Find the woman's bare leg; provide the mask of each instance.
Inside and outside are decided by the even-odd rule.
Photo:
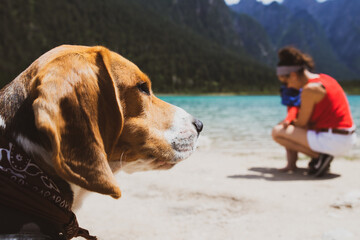
[[[281,123],[273,128],[272,135],[274,140],[278,143],[283,146],[288,150],[295,152],[300,152],[305,154],[313,158],[317,158],[320,154],[310,149],[307,139],[307,130],[302,128],[296,127],[292,125],[284,127]],[[296,170],[297,154],[296,158],[291,154],[295,154],[290,152],[288,156],[287,152],[288,162],[288,166],[294,167],[294,165]],[[295,162],[289,162],[289,160]]]
[[[291,171],[295,171],[297,168],[296,163],[298,159],[298,152],[294,151],[290,149],[286,148],[287,164],[287,166],[278,170],[286,172]]]

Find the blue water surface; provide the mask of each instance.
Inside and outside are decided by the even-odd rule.
[[[208,140],[208,144],[213,148],[242,152],[271,151],[280,147],[271,140],[271,128],[286,117],[286,107],[281,104],[279,96],[160,96],[161,99],[184,109],[204,123],[204,129],[202,136]],[[355,123],[360,127],[360,95],[353,95],[348,97]]]

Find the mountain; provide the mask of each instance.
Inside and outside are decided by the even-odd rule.
[[[211,40],[224,47],[241,55],[245,55],[248,57],[270,65],[277,56],[272,46],[269,38],[264,28],[256,21],[246,15],[239,15],[232,12],[223,0],[159,0],[155,1],[141,0],[134,0],[143,6],[155,11],[166,18],[175,23],[185,27],[206,38]]]
[[[360,1],[356,0],[333,0],[319,4],[315,9],[309,9],[309,11],[320,24],[323,28],[334,50],[352,70],[360,74],[360,17],[359,13],[360,11]]]
[[[351,15],[344,15],[343,11],[344,7],[336,9],[334,5],[335,2],[340,5],[344,5],[341,1],[348,1],[347,5],[355,6],[355,3],[349,3],[349,2],[358,0],[333,0],[323,3],[319,3],[314,0],[286,0],[281,4],[274,2],[269,5],[265,5],[255,0],[241,0],[238,4],[230,6],[232,10],[238,13],[246,14],[254,18],[263,26],[270,38],[275,50],[287,45],[292,45],[312,55],[316,63],[316,70],[319,72],[325,72],[339,79],[352,79],[358,77],[360,73],[359,69],[355,66],[354,62],[351,62],[347,59],[357,60],[356,56],[360,56],[357,52],[354,53],[346,47],[339,49],[340,42],[347,41],[339,29],[339,19],[329,21],[329,15],[336,18],[337,14],[346,18],[346,16],[354,16],[357,20],[359,16],[351,12]],[[360,48],[356,41],[357,39],[356,28],[353,24],[344,28],[348,30],[348,35],[352,37],[348,41],[347,47]],[[341,39],[335,36],[342,35]],[[328,9],[332,6],[331,13]],[[334,12],[338,13],[332,16]]]
[[[279,42],[281,38],[288,28],[291,22],[291,14],[287,8],[275,2],[269,5],[263,5],[262,3],[255,0],[242,0],[237,4],[231,6],[231,9],[238,13],[246,14],[250,16],[260,23],[264,28],[269,36],[274,46],[277,50],[281,44]]]
[[[234,19],[234,30],[238,33],[242,40],[243,46],[248,54],[253,57],[257,60],[270,66],[274,67],[277,57],[275,49],[272,44],[269,36],[266,32],[265,29],[252,18],[245,14],[238,14]]]
[[[316,8],[320,5],[319,4],[316,0],[295,0],[297,1],[291,0],[284,0],[282,4],[284,6],[293,11],[304,10],[309,10],[315,8]]]
[[[279,42],[279,46],[293,45],[312,55],[316,64],[316,70],[319,72],[325,72],[337,78],[351,78],[355,76],[349,68],[340,59],[335,52],[326,36],[324,31],[311,15],[306,10],[299,10],[292,15],[289,26],[283,34]]]
[[[155,92],[190,92],[194,93],[207,92],[276,92],[279,84],[273,69],[277,59],[276,52],[278,48],[290,43],[298,46],[313,55],[318,65],[318,70],[328,73],[340,79],[353,78],[359,64],[358,35],[358,18],[349,20],[336,10],[337,6],[332,3],[346,0],[331,0],[321,4],[308,0],[289,1],[285,0],[284,4],[276,4],[264,5],[254,0],[243,0],[230,8],[221,0],[105,0],[101,1],[91,0],[0,0],[0,54],[0,86],[4,86],[42,54],[52,48],[62,44],[103,45],[119,53],[139,66],[152,79]],[[347,5],[342,10],[348,14],[354,14],[351,5]],[[344,36],[336,31],[340,26],[348,36]],[[306,7],[298,2],[309,2],[312,7]],[[323,8],[330,12],[332,16],[328,16]]]
[[[222,0],[197,1],[195,6],[192,1],[160,0],[143,2],[139,0],[105,0],[101,1],[89,0],[55,0],[51,1],[43,0],[30,1],[16,0],[1,0],[0,5],[1,32],[0,43],[0,80],[2,86],[10,81],[40,55],[50,49],[61,44],[103,45],[119,53],[139,66],[152,79],[155,92],[222,92],[265,91],[277,88],[278,83],[273,70],[258,62],[249,54],[245,45],[248,35],[242,39],[237,37],[241,31],[235,31],[232,26],[232,16],[236,15],[229,10]],[[248,22],[255,23],[261,31],[261,26],[253,20],[240,15],[236,23]],[[190,10],[189,15],[183,13]],[[222,7],[218,12],[217,7]],[[168,17],[174,14],[173,18]]]

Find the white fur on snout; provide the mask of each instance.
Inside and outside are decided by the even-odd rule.
[[[178,107],[174,106],[175,108],[175,113],[173,118],[173,122],[171,128],[164,132],[164,137],[172,147],[174,151],[175,155],[174,162],[182,160],[189,157],[193,152],[196,148],[196,144],[198,136],[198,134],[193,123],[194,119],[192,116],[182,109]]]

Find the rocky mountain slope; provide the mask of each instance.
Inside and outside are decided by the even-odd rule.
[[[357,32],[359,18],[354,9],[359,9],[360,2],[355,0],[335,0],[319,3],[314,0],[286,0],[281,4],[274,2],[269,5],[265,5],[255,0],[241,0],[238,4],[230,6],[232,10],[238,13],[246,14],[254,18],[263,26],[270,38],[273,45],[276,49],[286,45],[293,45],[312,55],[317,63],[317,70],[320,72],[326,72],[340,79],[349,79],[356,78],[360,73],[359,69],[360,65],[355,63],[360,55],[358,51],[359,45],[355,42],[360,36]],[[353,47],[353,50],[348,49]]]

